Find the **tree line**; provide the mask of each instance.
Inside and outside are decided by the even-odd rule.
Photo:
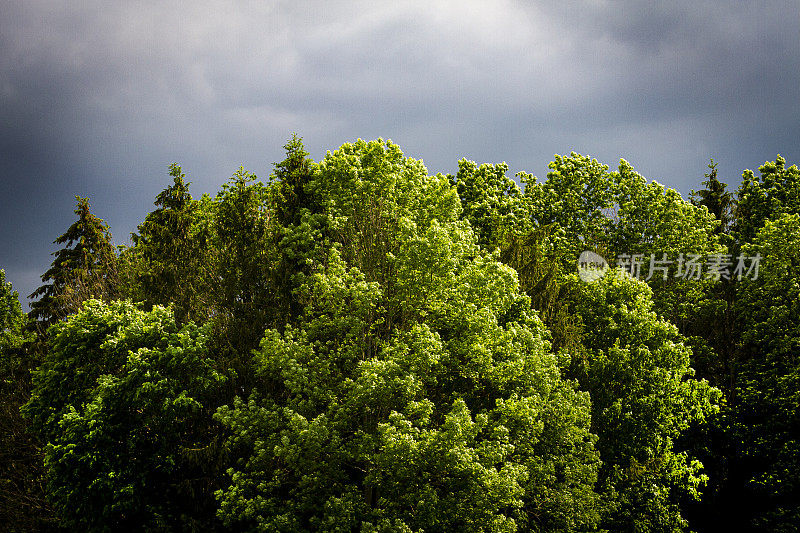
[[[754,173],[748,170],[734,193],[719,179],[713,159],[702,185],[689,199],[637,173],[624,159],[615,170],[579,153],[555,157],[544,180],[521,172],[514,181],[505,165],[460,160],[455,175],[433,175],[389,140],[348,142],[315,163],[295,135],[266,182],[241,168],[212,196],[193,197],[180,165],[169,166],[170,181],[126,246],[113,246],[109,226],[91,212],[88,198],[77,198],[76,221],[55,242],[60,245],[27,314],[0,269],[0,521],[12,531],[300,531],[424,532],[444,531],[796,531],[800,524],[800,173],[779,156]],[[594,282],[580,279],[576,259],[587,249],[607,259],[685,257],[760,258],[758,274],[681,277],[672,264],[648,279],[614,267]]]

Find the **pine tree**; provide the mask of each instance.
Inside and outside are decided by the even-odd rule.
[[[19,346],[26,338],[24,333],[25,317],[20,305],[17,292],[13,290],[11,284],[6,281],[5,271],[0,268],[0,349],[15,348]]]
[[[41,279],[45,284],[34,291],[28,298],[40,298],[31,304],[30,317],[39,321],[40,325],[47,326],[76,312],[84,301],[92,297],[110,299],[114,297],[116,290],[116,256],[111,241],[111,234],[106,223],[91,213],[88,198],[76,197],[77,202],[75,213],[79,219],[70,226],[66,232],[55,240],[54,244],[66,245],[65,247],[53,253],[55,258],[50,269],[43,274]]]

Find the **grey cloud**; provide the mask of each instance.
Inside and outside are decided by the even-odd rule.
[[[214,191],[241,164],[264,178],[282,157],[281,145],[296,130],[316,159],[345,141],[382,136],[399,143],[407,155],[424,160],[430,171],[454,171],[461,156],[480,161],[507,161],[513,170],[527,170],[543,177],[553,154],[574,150],[590,154],[613,167],[622,156],[643,173],[685,193],[699,184],[709,156],[719,160],[723,177],[735,182],[744,167],[754,168],[780,151],[791,163],[800,160],[798,107],[800,80],[800,11],[794,3],[659,2],[419,2],[265,2],[261,3],[61,2],[22,0],[7,3],[0,21],[0,151],[4,192],[0,214],[0,265],[26,295],[35,287],[30,274],[47,268],[51,241],[71,222],[75,194],[91,196],[94,210],[109,222],[120,243],[151,208],[154,195],[167,184],[166,167],[175,160],[183,164],[196,194]]]

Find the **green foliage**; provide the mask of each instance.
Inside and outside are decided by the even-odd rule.
[[[608,507],[602,524],[613,531],[683,531],[687,525],[677,505],[684,493],[699,499],[699,489],[706,480],[699,462],[675,449],[675,441],[693,424],[703,423],[707,417],[716,412],[720,394],[705,382],[695,380],[690,365],[690,351],[684,344],[675,327],[657,316],[652,309],[652,292],[643,282],[635,280],[618,270],[613,270],[594,283],[573,282],[581,284],[582,294],[575,307],[585,324],[585,353],[572,360],[571,373],[590,394],[592,402],[592,429],[599,437],[597,444],[603,464],[598,485],[604,490]]]
[[[173,164],[169,168],[174,183],[158,194],[155,201],[156,209],[150,213],[138,228],[139,233],[131,235],[136,248],[129,253],[142,261],[137,265],[131,265],[135,270],[136,284],[140,288],[142,299],[150,305],[172,305],[178,322],[182,323],[190,320],[207,319],[211,303],[210,261],[208,248],[209,234],[208,225],[202,223],[200,202],[193,200],[188,190],[190,183],[186,182],[180,166]]]
[[[10,371],[19,364],[19,360],[13,358],[12,351],[20,348],[26,342],[32,339],[32,335],[26,331],[27,318],[22,311],[17,292],[13,290],[12,285],[6,281],[5,271],[0,268],[0,348],[3,354],[0,370],[5,373]]]
[[[515,232],[522,234],[530,231],[531,221],[528,205],[517,183],[507,176],[508,166],[504,163],[494,165],[484,164],[478,166],[474,162],[463,159],[458,162],[459,169],[452,181],[456,186],[463,209],[462,218],[469,221],[480,245],[490,250],[497,245],[503,229],[513,228]]]
[[[640,175],[625,161],[621,160],[618,170],[614,176],[618,189],[616,200],[618,207],[616,213],[618,219],[613,232],[612,248],[618,253],[626,253],[661,254],[666,253],[668,257],[675,257],[680,253],[708,253],[717,250],[715,233],[718,223],[708,210],[700,208],[684,200],[676,190],[667,188],[655,181],[648,181]]]
[[[695,368],[698,374],[725,391],[727,397],[731,397],[736,354],[736,319],[734,302],[737,281],[722,278],[718,280],[704,280],[679,287],[684,295],[674,292],[668,296],[673,300],[669,308],[673,309],[670,318],[690,340],[693,346]],[[720,249],[734,260],[742,251],[730,234],[736,202],[732,194],[727,190],[727,185],[717,178],[717,165],[712,159],[708,166],[710,172],[704,175],[707,179],[701,183],[707,188],[699,191],[692,191],[692,205],[705,208],[720,222],[714,231],[725,250]]]
[[[559,237],[558,248],[564,252],[558,255],[565,264],[574,263],[583,250],[594,250],[613,264],[616,254],[657,254],[659,260],[664,253],[673,258],[680,253],[707,253],[717,249],[714,232],[718,224],[709,212],[686,201],[677,192],[654,181],[648,181],[634,170],[625,160],[621,160],[617,171],[609,172],[607,166],[587,157],[573,152],[569,157],[557,156],[550,164],[551,171],[544,182],[538,184],[533,177],[523,175],[527,183],[525,194],[529,199],[532,217],[540,225],[555,225],[554,237]]]
[[[674,260],[681,254],[705,254],[725,251],[719,247],[715,231],[719,224],[708,210],[685,201],[677,192],[654,181],[649,181],[635,171],[625,160],[621,160],[617,171],[611,172],[597,161],[573,152],[570,156],[555,156],[546,180],[540,183],[528,175],[522,175],[526,182],[525,195],[529,202],[531,215],[538,225],[551,227],[549,240],[553,251],[551,255],[564,273],[574,272],[578,257],[583,250],[597,252],[613,266],[619,254],[641,254],[643,263],[642,274],[648,269],[651,255],[655,261],[666,257]],[[655,309],[671,321],[681,324],[692,323],[704,297],[704,291],[697,292],[697,282],[674,279],[674,268],[665,281],[659,272],[648,281],[654,291]]]
[[[540,316],[552,335],[553,348],[556,352],[563,351],[570,353],[581,351],[582,324],[581,317],[569,311],[569,301],[573,297],[571,285],[564,282],[564,273],[562,263],[556,256],[556,249],[559,238],[554,236],[554,224],[534,229],[527,233],[522,233],[503,227],[499,233],[500,259],[517,272],[521,289],[530,297],[533,308],[537,310]]]
[[[34,363],[31,351],[32,334],[28,329],[28,319],[22,311],[17,294],[6,280],[4,271],[0,269],[0,521],[7,531],[30,531],[45,527],[52,521],[52,513],[44,497],[42,486],[42,473],[39,443],[29,431],[25,420],[21,417],[19,409],[29,396],[31,387],[30,370]]]
[[[759,168],[760,176],[756,177],[751,170],[744,170],[743,179],[737,194],[736,222],[734,232],[739,241],[743,243],[750,242],[769,219],[776,219],[782,214],[800,213],[800,170],[795,164],[787,168],[785,159],[778,155],[774,162],[766,162]]]
[[[41,321],[44,327],[77,312],[83,301],[93,297],[109,299],[116,295],[116,256],[111,243],[111,234],[106,224],[90,212],[88,199],[76,196],[77,204],[75,212],[79,219],[69,227],[66,232],[55,240],[54,244],[67,245],[53,254],[55,258],[50,269],[40,277],[45,284],[33,292],[29,298],[40,298],[31,304],[31,318]]]
[[[257,177],[240,168],[222,188],[213,203],[213,230],[212,245],[216,255],[215,286],[215,313],[219,316],[223,334],[216,338],[230,349],[245,354],[251,349],[256,347],[265,328],[274,322],[275,312],[278,307],[278,297],[273,280],[278,259],[274,243],[280,229],[275,220],[275,210],[269,190]]]
[[[304,189],[310,180],[313,172],[313,161],[309,158],[301,139],[295,133],[284,147],[287,157],[281,162],[275,164],[275,170],[273,176],[276,181],[276,214],[282,225],[287,226],[300,224],[303,210],[312,209],[311,199]]]
[[[720,222],[716,231],[720,234],[726,234],[730,229],[734,219],[733,218],[736,202],[731,192],[727,191],[727,184],[719,180],[717,176],[717,165],[712,158],[708,167],[711,171],[703,176],[708,179],[701,183],[707,188],[697,191],[692,191],[692,204],[698,206],[704,206]]]
[[[800,266],[800,215],[792,214],[768,221],[744,252],[750,255],[760,254],[761,262],[758,279],[746,281],[739,298],[744,355],[737,387],[734,407],[735,421],[734,430],[750,497],[754,523],[760,531],[794,531],[800,526],[800,408]]]
[[[230,471],[230,486],[218,492],[221,518],[232,528],[256,531],[455,531],[569,531],[590,528],[597,520],[593,487],[598,463],[589,431],[588,398],[561,380],[540,321],[527,311],[526,298],[519,293],[515,273],[476,247],[470,227],[458,220],[460,206],[456,192],[444,176],[427,176],[424,168],[390,143],[357,141],[327,155],[306,190],[314,196],[329,240],[319,243],[328,252],[298,288],[304,307],[299,326],[267,332],[255,357],[258,385],[250,398],[219,409],[217,417],[233,433],[229,444],[241,457]]]
[[[610,254],[608,237],[614,222],[613,215],[615,207],[615,189],[613,177],[608,171],[608,166],[602,165],[595,160],[573,152],[568,156],[555,155],[555,160],[548,165],[551,170],[544,182],[540,183],[531,175],[521,174],[526,183],[525,195],[530,201],[532,217],[540,226],[553,225],[557,238],[557,255],[563,266],[574,264],[582,251],[589,249],[606,256]]]
[[[315,165],[305,150],[301,139],[294,135],[285,146],[286,158],[281,162],[276,164],[271,183],[273,194],[273,199],[279,230],[275,232],[276,247],[279,257],[274,275],[274,290],[276,294],[276,317],[271,327],[282,329],[287,323],[292,323],[301,314],[301,307],[294,292],[297,285],[296,280],[308,274],[310,265],[314,262],[314,243],[322,237],[323,228],[319,224],[319,219],[312,214],[318,214],[320,209],[314,202],[314,197],[305,191],[313,176]]]
[[[703,189],[686,202],[678,193],[640,175],[623,159],[615,171],[584,155],[556,156],[544,182],[521,172],[524,194],[504,165],[460,161],[455,176],[433,175],[389,140],[348,142],[315,164],[295,134],[267,184],[241,167],[215,197],[192,198],[180,166],[170,165],[171,184],[156,197],[155,206],[133,236],[134,245],[114,252],[107,227],[79,197],[76,222],[55,242],[64,246],[43,278],[31,316],[40,325],[36,336],[0,270],[0,430],[0,522],[12,531],[54,528],[53,511],[68,530],[421,531],[714,531],[721,526],[792,532],[800,527],[797,399],[800,316],[799,172],[779,158],[762,166],[760,179],[747,170],[735,204],[711,161]],[[574,274],[577,257],[584,249],[599,253],[613,265],[618,254],[641,254],[644,262],[691,253],[762,254],[760,277],[753,281],[683,280],[658,274],[642,283],[614,270],[596,283],[584,284]],[[691,368],[725,391],[727,402]],[[694,504],[708,480],[712,476],[703,505]]]
[[[222,378],[213,368],[205,347],[206,332],[191,323],[179,329],[169,311],[156,305],[151,312],[141,311],[129,302],[104,303],[90,299],[76,316],[51,328],[49,350],[41,367],[35,372],[33,394],[22,410],[46,443],[45,456],[49,495],[67,528],[102,532],[114,528],[160,530],[195,527],[207,530],[214,516],[202,519],[209,494],[196,489],[206,483],[193,464],[191,449],[207,446],[210,412],[215,406],[206,403]],[[195,509],[194,516],[182,516],[189,509]]]
[[[508,168],[505,163],[494,165],[485,164],[478,166],[473,161],[460,160],[458,174],[450,179],[458,192],[462,208],[461,218],[469,222],[478,239],[479,245],[487,250],[499,249],[501,261],[515,269],[518,275],[521,289],[531,298],[533,307],[552,334],[553,350],[579,350],[581,330],[580,318],[568,313],[566,287],[562,281],[565,264],[572,262],[575,257],[565,257],[561,246],[564,242],[563,229],[551,220],[548,225],[538,226],[539,222],[532,217],[532,201],[530,195],[523,195],[516,183],[506,175]],[[535,183],[525,191],[537,191]],[[523,181],[529,181],[531,177],[521,174]]]

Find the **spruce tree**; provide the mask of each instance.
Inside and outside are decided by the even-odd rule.
[[[273,178],[277,181],[276,200],[276,212],[279,222],[285,226],[293,224],[299,224],[302,216],[302,209],[309,209],[313,207],[310,203],[311,198],[304,189],[311,178],[313,161],[309,158],[309,154],[305,149],[301,138],[294,134],[284,147],[287,156],[281,163],[275,163]]]
[[[199,319],[208,312],[208,296],[210,292],[205,281],[209,277],[202,274],[206,271],[206,244],[208,233],[198,226],[199,202],[193,199],[189,191],[190,182],[186,181],[181,168],[176,162],[169,167],[173,183],[157,195],[155,202],[157,209],[150,213],[138,228],[139,234],[132,234],[132,239],[141,255],[142,267],[137,274],[142,296],[149,305],[172,305],[177,321],[181,323],[191,319]]]
[[[91,213],[88,199],[76,196],[77,204],[75,210],[78,219],[53,243],[66,246],[52,254],[55,258],[50,268],[40,278],[45,284],[34,291],[28,298],[39,298],[31,304],[30,317],[36,320],[45,327],[76,312],[84,301],[92,297],[110,299],[114,297],[116,290],[116,256],[111,241],[111,234],[106,223]]]
[[[233,175],[213,201],[215,266],[214,277],[215,311],[218,325],[222,327],[222,334],[218,336],[223,346],[238,357],[256,348],[265,329],[273,320],[279,309],[274,288],[275,267],[277,260],[274,245],[279,228],[275,223],[274,209],[270,201],[270,191],[257,177],[241,168]]]
[[[692,204],[696,206],[704,206],[721,222],[715,232],[719,234],[728,232],[733,221],[733,213],[735,201],[731,192],[727,191],[727,184],[721,181],[717,177],[717,165],[712,158],[708,166],[710,172],[704,175],[708,180],[701,182],[706,188],[699,191],[692,191]]]

